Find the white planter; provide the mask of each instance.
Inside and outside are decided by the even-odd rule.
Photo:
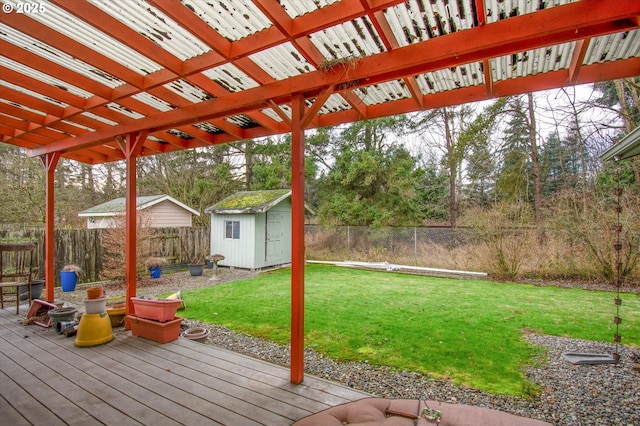
[[[94,299],[84,299],[85,309],[85,313],[90,314],[97,314],[102,313],[106,311],[106,304],[107,300],[106,295],[105,297]]]

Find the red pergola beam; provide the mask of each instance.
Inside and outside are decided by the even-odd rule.
[[[551,44],[577,40],[587,36],[604,34],[637,27],[637,23],[629,18],[640,14],[640,2],[629,0],[618,0],[613,4],[590,0],[583,0],[579,2],[505,20],[492,24],[463,31],[358,60],[349,74],[352,86],[363,86],[396,78],[464,64],[494,57],[542,47]],[[328,71],[316,71],[214,99],[98,131],[92,134],[59,142],[31,151],[29,155],[40,155],[57,149],[65,152],[85,148],[111,140],[116,136],[145,129],[160,130],[192,122],[228,116],[264,107],[266,100],[272,99],[277,103],[288,102],[292,93],[304,93],[306,97],[314,97],[328,86],[341,83],[342,74]]]

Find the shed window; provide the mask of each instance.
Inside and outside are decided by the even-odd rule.
[[[240,222],[238,221],[225,221],[225,238],[232,239],[240,239]]]

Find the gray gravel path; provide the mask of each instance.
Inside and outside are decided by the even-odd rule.
[[[640,426],[640,372],[634,370],[640,362],[640,353],[637,348],[618,346],[622,361],[618,364],[574,365],[560,357],[563,352],[612,353],[616,350],[614,344],[533,334],[525,335],[531,343],[546,348],[537,367],[528,368],[525,373],[529,380],[540,387],[541,391],[535,398],[530,399],[493,395],[474,389],[457,386],[445,380],[435,380],[413,372],[398,371],[365,363],[340,363],[324,357],[308,347],[305,351],[305,373],[328,379],[381,397],[396,398],[420,398],[472,405],[501,410],[517,415],[544,420],[559,426],[573,426],[602,425]],[[205,344],[211,344],[284,366],[289,366],[290,352],[289,347],[234,332],[221,326],[185,321],[186,327],[205,326],[212,331]],[[163,276],[159,280],[143,279],[138,285],[137,296],[154,296],[179,289],[192,289],[255,276],[255,272],[221,269],[218,281],[211,281],[212,271],[206,271],[203,277],[190,277],[187,272]],[[56,292],[56,299],[75,306],[82,310],[82,300],[85,294],[82,286],[72,293]],[[105,284],[105,293],[112,302],[124,296],[124,285]]]

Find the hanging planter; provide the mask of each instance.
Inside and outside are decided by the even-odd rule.
[[[149,271],[151,278],[156,279],[160,278],[162,270],[161,267],[167,264],[166,258],[155,257],[151,257],[146,260],[144,265]]]
[[[74,291],[77,283],[79,275],[82,271],[81,268],[75,265],[66,265],[60,272],[60,278],[62,290],[63,292],[67,292]]]

